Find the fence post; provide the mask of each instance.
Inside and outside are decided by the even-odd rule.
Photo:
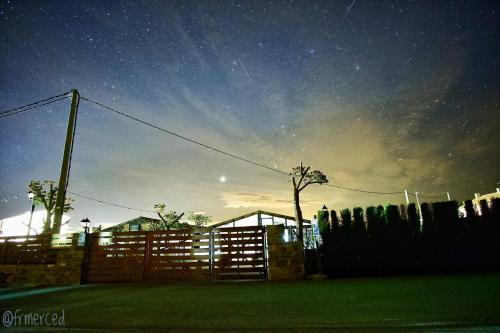
[[[90,241],[91,234],[87,232],[85,232],[85,234],[83,257],[82,263],[81,274],[80,284],[84,284],[87,283],[89,265],[91,253],[90,249],[91,245],[91,239]]]
[[[149,231],[146,233],[145,244],[144,254],[143,267],[143,274],[142,279],[149,278],[150,272],[151,256],[153,241],[153,231]]]
[[[9,246],[8,238],[5,238],[4,242],[2,246],[2,250],[0,258],[0,264],[5,264],[5,258],[7,250],[8,244]]]
[[[264,269],[265,279],[268,280],[268,268],[267,249],[267,231],[265,227],[266,226],[261,226],[263,234],[263,239],[262,243],[263,245],[263,249]]]
[[[71,247],[74,248],[78,247],[79,239],[79,233],[74,233],[72,234]]]
[[[236,234],[236,240],[238,244],[237,243],[236,247],[237,264],[238,274],[237,275],[239,280],[240,276],[240,260],[243,255],[244,248],[243,237],[242,235],[241,239],[242,241],[243,242],[239,243],[240,238],[239,236],[243,234],[244,236],[244,232],[237,231]],[[232,266],[231,264],[230,268]]]
[[[210,282],[212,282],[213,276],[214,255],[214,250],[213,233],[213,229],[212,227],[209,231],[209,258]]]

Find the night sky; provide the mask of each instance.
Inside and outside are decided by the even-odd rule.
[[[452,198],[460,201],[473,196],[473,192],[492,193],[500,180],[500,107],[499,103],[500,7],[496,1],[397,1],[347,1],[201,2],[1,1],[0,11],[0,111],[78,88],[81,95],[182,135],[286,172],[301,161],[325,172],[331,184],[373,191],[389,192],[407,189],[429,195],[449,191]],[[217,221],[258,209],[293,215],[291,186],[286,176],[224,156],[170,136],[81,101],[68,191],[127,206],[151,211],[155,203],[165,202],[171,210],[205,212]],[[58,180],[70,99],[0,120],[0,219],[22,213],[31,208],[25,190],[30,179]],[[301,193],[306,219],[325,204],[331,209],[404,202],[404,196],[359,193],[323,186],[311,186]],[[96,225],[116,223],[141,215],[150,216],[154,214],[115,208],[77,197],[71,223],[75,228],[83,217],[89,217]],[[435,199],[446,200],[445,193]]]

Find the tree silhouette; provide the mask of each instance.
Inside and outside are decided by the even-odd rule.
[[[473,220],[474,220],[476,215],[476,211],[474,208],[474,206],[472,200],[469,199],[464,201],[465,213],[467,219],[472,221]]]
[[[213,219],[209,216],[202,214],[197,214],[190,212],[188,215],[188,220],[192,222],[195,226],[195,227],[200,228],[204,227],[209,224],[212,220]]]
[[[54,214],[56,201],[56,197],[58,189],[54,181],[46,180],[42,182],[40,181],[31,180],[28,186],[28,193],[32,193],[33,197],[32,201],[35,206],[43,205],[46,211],[46,217],[44,221],[43,229],[42,233],[56,232],[60,232],[60,230],[52,230],[52,218]],[[66,213],[74,209],[71,206],[74,200],[71,198],[65,198],[65,204],[64,202],[63,212]]]
[[[486,217],[488,216],[490,211],[489,206],[487,200],[483,199],[481,200],[480,200],[479,204],[481,215],[482,216]]]
[[[329,214],[328,210],[326,210],[320,209],[322,210],[318,210],[317,215],[318,227],[320,234],[323,234],[328,229],[330,229],[329,222]]]
[[[321,185],[329,182],[326,177],[322,172],[318,170],[310,171],[310,167],[303,167],[302,163],[297,167],[293,168],[290,174],[292,184],[293,188],[294,206],[295,216],[298,226],[298,232],[297,237],[302,243],[303,239],[303,221],[302,212],[300,206],[300,192],[308,186],[312,184],[317,184]]]
[[[386,223],[385,210],[383,206],[379,204],[376,208],[376,231],[377,237],[381,240],[386,230]]]
[[[185,213],[181,213],[179,216],[175,211],[172,211],[166,212],[166,205],[164,204],[155,204],[154,209],[157,214],[160,218],[163,223],[158,227],[161,228],[156,230],[170,230],[170,228],[176,224],[184,214]],[[152,227],[156,229],[157,226]]]
[[[355,208],[352,212],[348,209],[342,209],[340,214],[342,225],[337,232],[332,231],[325,234],[322,250],[324,271],[331,276],[339,276],[419,273],[496,271],[500,269],[500,197],[490,201],[478,202],[483,214],[475,214],[471,201],[465,201],[467,217],[458,217],[458,203],[454,201],[427,203],[422,204],[423,231],[421,227],[415,204],[411,204],[406,207],[391,205],[374,207],[367,207],[366,214],[368,237],[357,237],[357,227],[361,225],[362,215],[360,208]],[[332,216],[332,222],[336,219]]]
[[[400,221],[401,218],[400,213],[398,206],[394,205],[386,205],[385,210],[386,223],[390,231],[393,232],[396,230],[396,227]]]
[[[357,242],[362,242],[364,241],[366,229],[365,228],[363,213],[363,209],[360,207],[355,207],[353,210],[353,233],[354,241]]]
[[[408,205],[407,210],[408,221],[410,233],[412,237],[416,237],[420,232],[420,225],[418,217],[417,208],[415,204],[416,203],[412,203]]]
[[[350,209],[346,208],[340,211],[341,218],[342,224],[342,229],[347,230],[348,230],[351,228],[352,220],[352,215]]]
[[[335,210],[331,210],[330,212],[330,216],[331,230],[334,231],[338,231],[340,227],[339,223],[339,219],[338,218],[337,213]]]
[[[377,219],[376,216],[376,209],[374,206],[370,206],[366,208],[367,231],[369,238],[373,239],[376,232]]]
[[[427,203],[423,203],[422,205],[421,203],[422,220],[423,220],[422,224],[422,229],[423,233],[426,238],[432,237],[435,229],[433,225],[433,215],[429,204]]]

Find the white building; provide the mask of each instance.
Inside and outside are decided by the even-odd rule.
[[[491,203],[492,199],[496,198],[500,198],[500,188],[497,188],[495,192],[487,194],[482,195],[479,193],[475,193],[475,197],[472,201],[473,206],[476,211],[477,215],[481,215],[481,213],[480,202],[485,199],[489,206],[491,206]],[[465,205],[463,205],[459,207],[459,214],[465,217],[466,217]]]
[[[25,212],[25,213],[15,216],[0,220],[0,237],[20,236],[24,236],[28,234],[28,228],[30,217],[30,211]],[[29,234],[34,235],[41,234],[43,229],[43,222],[46,217],[46,210],[38,210],[33,212],[33,218],[32,216],[31,226]],[[68,232],[67,224],[70,220],[70,216],[64,214],[62,218],[61,235]]]
[[[294,240],[294,231],[298,227],[294,217],[260,210],[258,210],[253,212],[227,220],[212,224],[208,227],[214,228],[235,227],[255,226],[278,225],[284,225],[285,229],[284,240],[286,242]],[[306,239],[310,238],[311,226],[311,221],[303,218],[304,234]]]

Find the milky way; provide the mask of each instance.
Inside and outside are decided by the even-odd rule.
[[[325,172],[331,184],[373,191],[418,191],[428,195],[449,192],[454,200],[464,200],[475,192],[492,193],[500,180],[499,151],[500,129],[498,67],[499,53],[499,7],[493,2],[419,2],[351,1],[330,2],[294,1],[265,3],[259,2],[127,2],[63,1],[23,3],[3,1],[0,8],[0,111],[76,88],[83,95],[171,131],[286,172],[301,161]],[[290,184],[287,177],[199,147],[105,111],[82,100],[79,111],[69,190],[102,200],[147,210],[159,202],[166,202],[168,209],[179,211],[204,211],[218,220],[261,208],[292,215]],[[29,179],[58,179],[69,105],[69,100],[0,120],[1,145],[0,198],[0,219],[29,210],[25,192]],[[335,209],[366,205],[404,202],[404,196],[357,193],[329,187],[312,187],[303,192],[304,208],[307,217],[324,204]],[[77,198],[72,218],[74,226],[83,216],[103,225],[145,214]]]

